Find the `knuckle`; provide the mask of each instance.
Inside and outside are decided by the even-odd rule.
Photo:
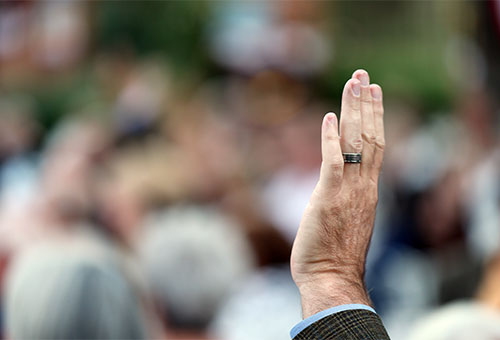
[[[363,132],[362,135],[363,140],[370,144],[375,144],[377,139],[375,135],[369,132]]]
[[[375,144],[378,149],[380,150],[384,150],[385,148],[385,142],[384,138],[376,138],[375,140]]]
[[[328,169],[333,173],[339,173],[341,174],[343,170],[343,160],[341,159],[337,159],[337,158],[328,163]]]
[[[332,134],[328,134],[325,136],[326,140],[334,142],[337,142],[339,140],[339,136],[337,135]]]
[[[362,96],[361,99],[361,104],[367,106],[371,109],[372,102],[372,98],[369,96]]]
[[[361,152],[362,150],[363,142],[361,138],[357,138],[348,143],[348,147],[355,152]]]

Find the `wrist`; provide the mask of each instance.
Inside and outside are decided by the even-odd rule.
[[[302,311],[304,319],[326,309],[336,306],[350,304],[362,304],[370,306],[371,302],[365,287],[363,277],[358,275],[337,275],[333,276],[325,275],[322,277],[309,280],[306,282],[297,283],[301,295]]]

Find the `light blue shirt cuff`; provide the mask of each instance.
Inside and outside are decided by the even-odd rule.
[[[362,309],[370,311],[376,313],[374,309],[366,305],[362,304],[347,304],[333,307],[322,311],[315,314],[305,319],[299,323],[291,330],[290,334],[292,339],[296,337],[299,333],[312,324],[321,319],[330,315],[344,311]]]

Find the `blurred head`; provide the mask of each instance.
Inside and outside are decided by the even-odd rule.
[[[147,338],[141,305],[130,284],[108,254],[101,249],[92,245],[76,243],[61,243],[60,241],[38,246],[20,255],[9,269],[5,288],[4,307],[6,315],[6,334],[11,339],[143,339]]]
[[[104,157],[110,141],[110,133],[105,130],[104,123],[93,117],[75,116],[61,122],[49,137],[43,156],[42,171],[42,187],[44,198],[52,210],[54,215],[65,222],[71,222],[85,217],[89,212],[91,204],[90,189],[91,176],[96,166]]]
[[[246,274],[252,263],[252,256],[248,246],[239,231],[238,226],[214,210],[193,207],[171,209],[152,218],[147,227],[141,246],[146,269],[155,295],[166,316],[167,326],[170,330],[186,330],[204,332],[220,306],[237,282]]]

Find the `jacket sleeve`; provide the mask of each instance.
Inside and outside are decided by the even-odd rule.
[[[293,340],[390,340],[388,335],[379,316],[375,313],[366,310],[356,309],[339,312],[325,317],[312,324],[300,332]]]

